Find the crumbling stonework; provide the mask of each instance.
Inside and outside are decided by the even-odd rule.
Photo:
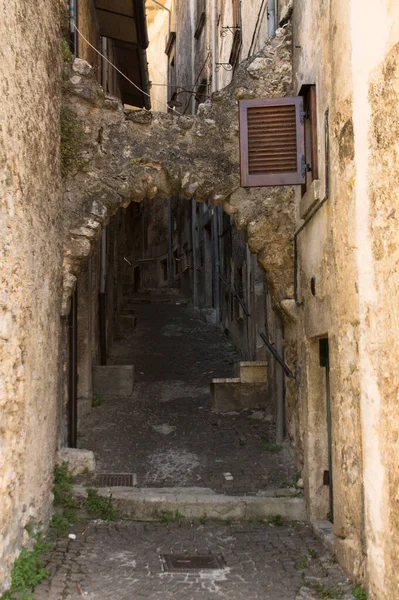
[[[79,160],[84,164],[82,169],[73,170],[65,179],[65,212],[64,295],[63,314],[68,311],[68,299],[82,264],[90,253],[104,223],[120,207],[149,198],[166,198],[178,192],[188,198],[222,204],[227,213],[233,214],[238,229],[246,229],[250,249],[257,253],[260,264],[265,269],[275,302],[293,295],[293,264],[292,241],[294,223],[293,192],[291,188],[269,188],[255,191],[240,188],[239,163],[238,100],[244,98],[285,96],[291,94],[291,43],[290,28],[280,29],[259,55],[239,66],[232,83],[201,106],[196,117],[137,111],[124,111],[118,99],[107,97],[95,81],[89,65],[83,61],[75,61],[64,89],[64,102],[82,125],[84,134]]]

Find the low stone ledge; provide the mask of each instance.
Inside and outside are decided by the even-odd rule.
[[[74,475],[78,475],[84,473],[94,471],[96,466],[94,454],[92,451],[82,449],[70,448],[60,448],[56,455],[56,464],[61,464],[64,462],[68,462],[70,472]]]
[[[242,383],[241,378],[235,378],[223,378],[213,379],[210,386],[212,401],[212,411],[224,413],[224,412],[241,411],[251,409],[264,409],[266,417],[274,417],[274,403],[268,396],[267,383]]]
[[[279,515],[286,520],[304,521],[306,517],[305,502],[303,498],[267,496],[230,496],[219,494],[208,488],[127,488],[115,487],[111,488],[98,488],[99,496],[109,497],[112,492],[112,501],[118,510],[119,518],[128,520],[147,521],[158,521],[163,512],[179,513],[185,518],[204,518],[223,521],[257,519],[265,519],[273,515]],[[83,501],[87,495],[84,488],[80,486],[74,486],[74,493],[78,500]]]
[[[267,383],[267,368],[268,364],[267,361],[246,361],[244,362],[239,362],[234,364],[235,373],[236,377],[239,377],[242,383]]]

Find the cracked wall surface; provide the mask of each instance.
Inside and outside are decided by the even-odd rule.
[[[108,218],[122,206],[149,198],[166,198],[178,192],[187,198],[221,204],[226,212],[234,216],[237,228],[246,230],[249,248],[257,254],[259,263],[265,270],[275,304],[293,295],[293,259],[292,242],[294,227],[293,188],[266,188],[255,190],[240,188],[239,161],[238,100],[243,98],[288,96],[292,90],[291,42],[290,27],[279,29],[258,55],[240,65],[231,84],[202,105],[195,117],[142,111],[125,111],[117,99],[106,96],[96,83],[90,66],[79,59],[72,65],[64,89],[64,103],[73,113],[84,130],[79,156],[80,165],[71,171],[64,181],[65,194],[64,223],[65,246],[64,259],[64,315],[68,310],[68,300],[82,264],[92,252],[94,241]]]

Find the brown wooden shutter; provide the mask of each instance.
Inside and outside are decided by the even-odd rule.
[[[240,132],[241,178],[241,187],[253,187],[287,185],[300,185],[305,182],[304,129],[303,101],[302,97],[283,97],[285,98],[244,100],[239,101]]]

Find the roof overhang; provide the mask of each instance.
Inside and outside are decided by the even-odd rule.
[[[118,68],[143,91],[149,94],[149,81],[146,51],[148,44],[148,39],[144,0],[95,0],[96,9],[100,32],[101,36],[114,40]],[[151,108],[150,98],[134,87],[119,74],[119,84],[123,103],[139,107]]]

